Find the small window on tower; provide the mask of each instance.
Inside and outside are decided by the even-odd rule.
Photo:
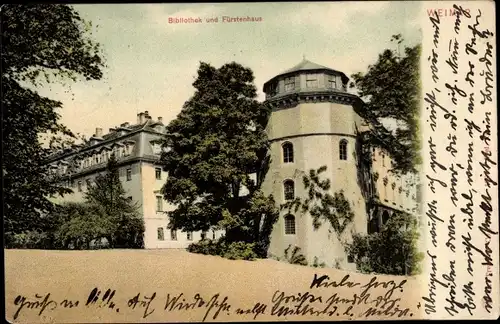
[[[288,143],[283,144],[282,148],[283,150],[283,162],[286,163],[293,163],[294,161],[294,155],[293,146],[291,143],[287,142]]]
[[[293,91],[295,88],[295,77],[290,77],[285,79],[285,91]]]
[[[340,160],[347,160],[347,140],[344,139],[340,141],[339,146],[339,156]]]
[[[317,88],[318,86],[318,75],[316,74],[307,74],[306,77],[306,87],[309,88]]]
[[[332,75],[327,75],[327,87],[332,89],[336,89],[337,87],[336,80],[336,76]]]
[[[285,216],[285,234],[288,235],[294,235],[296,234],[295,227],[295,218],[293,215],[289,214]]]
[[[286,180],[284,183],[284,196],[286,201],[292,200],[295,198],[294,193],[294,181],[290,180]]]

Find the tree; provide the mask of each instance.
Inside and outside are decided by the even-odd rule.
[[[92,241],[96,241],[106,237],[114,230],[115,225],[106,213],[103,207],[97,204],[81,203],[65,203],[58,208],[58,212],[53,216],[59,220],[57,228],[53,232],[55,247],[59,247],[67,250],[72,244],[75,249],[90,249],[90,245]]]
[[[43,229],[44,225],[41,215],[54,211],[54,204],[49,200],[50,196],[67,194],[70,190],[62,188],[59,184],[46,177],[48,167],[45,163],[48,156],[64,142],[56,139],[62,136],[75,137],[73,133],[59,122],[60,116],[57,110],[62,107],[62,103],[41,96],[31,89],[46,83],[67,80],[75,81],[81,76],[87,80],[99,80],[102,76],[103,61],[101,57],[99,45],[92,41],[89,34],[91,26],[81,19],[77,12],[69,5],[38,4],[34,5],[2,5],[1,11],[2,37],[1,57],[2,75],[2,139],[4,146],[2,162],[2,172],[4,183],[4,228],[7,247],[12,236],[23,231]],[[53,147],[44,147],[40,140],[40,134],[48,134]]]
[[[405,47],[403,57],[399,53],[400,44],[404,41],[400,35],[394,35],[391,41],[397,42],[397,51],[386,49],[379,57],[377,62],[369,67],[367,74],[357,73],[353,75],[354,85],[358,90],[360,97],[366,101],[357,109],[358,113],[372,125],[371,131],[365,133],[364,142],[374,147],[378,147],[388,152],[394,162],[392,172],[403,174],[417,171],[417,166],[421,163],[419,153],[420,147],[418,123],[420,103],[420,60],[421,46]],[[389,122],[396,125],[393,129],[387,126]]]
[[[109,243],[111,247],[143,248],[144,220],[137,211],[137,204],[134,203],[125,196],[126,193],[121,183],[119,176],[119,171],[115,156],[113,153],[108,162],[107,169],[105,173],[96,177],[95,181],[89,188],[85,195],[86,202],[90,205],[96,205],[102,207],[107,219],[112,225],[111,229],[105,232]]]
[[[352,222],[354,215],[347,200],[342,191],[336,192],[332,196],[329,192],[331,186],[330,179],[320,180],[319,176],[328,169],[325,165],[316,170],[310,169],[308,174],[303,175],[303,184],[308,194],[305,199],[298,197],[281,205],[281,210],[286,209],[290,212],[293,208],[295,212],[300,210],[303,212],[309,212],[313,220],[313,225],[317,230],[321,225],[321,221],[328,221],[339,237],[340,237],[348,225]]]
[[[354,257],[358,269],[365,273],[378,273],[394,275],[414,275],[421,272],[420,262],[423,258],[423,254],[419,252],[417,246],[419,235],[417,221],[415,217],[410,214],[403,212],[395,212],[392,216],[379,232],[367,235],[355,234],[352,242],[348,243],[346,249],[348,253]]]
[[[167,148],[160,158],[164,169],[170,174],[162,190],[166,200],[176,205],[176,210],[169,212],[170,228],[188,231],[205,231],[211,228],[225,229],[225,239],[228,243],[237,242],[257,243],[260,255],[264,254],[272,226],[277,219],[278,215],[272,196],[266,196],[262,193],[261,186],[268,167],[268,141],[265,129],[271,109],[256,100],[257,94],[252,71],[234,62],[226,64],[217,69],[202,61],[198,70],[198,76],[193,85],[196,90],[192,98],[185,103],[181,112],[167,127],[167,135],[161,146]],[[249,175],[254,173],[258,176],[254,182]],[[242,192],[243,185],[249,192],[246,196]]]

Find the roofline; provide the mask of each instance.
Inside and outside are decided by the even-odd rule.
[[[110,143],[114,142],[118,140],[122,140],[137,134],[137,133],[144,132],[157,135],[167,135],[159,132],[155,132],[145,129],[146,125],[145,123],[144,126],[136,130],[130,132],[120,137],[106,140],[104,140],[94,145],[85,147],[80,149],[76,149],[66,153],[49,158],[44,162],[44,165],[52,163],[59,160],[64,159],[73,155],[92,150],[99,148],[100,146],[104,146]]]
[[[324,68],[311,69],[299,70],[293,71],[279,74],[275,76],[269,80],[265,82],[263,86],[263,91],[268,85],[268,84],[272,82],[281,77],[298,74],[302,74],[302,72],[320,72],[318,71],[326,72],[330,72],[330,74],[340,74],[344,82],[346,83],[351,79],[343,72],[328,68]]]

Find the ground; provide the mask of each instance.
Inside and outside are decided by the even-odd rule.
[[[416,289],[418,285],[416,278],[389,276],[374,276],[346,272],[334,269],[323,269],[293,265],[272,260],[242,261],[227,260],[219,257],[194,254],[181,250],[112,250],[78,251],[12,250],[5,250],[6,302],[7,318],[12,321],[14,314],[19,310],[16,322],[109,322],[200,321],[204,320],[231,321],[249,321],[258,313],[257,320],[291,320],[322,319],[328,320],[362,316],[375,303],[370,301],[385,295],[390,288],[399,286],[385,302],[390,304],[394,301],[392,310],[409,308],[403,318],[418,317]],[[333,308],[333,303],[325,314],[301,316],[279,316],[280,306],[287,306],[293,309],[301,300],[297,294],[312,294],[323,297],[312,303],[310,295],[301,307],[308,305],[322,311],[327,307],[327,299],[333,295],[348,299],[355,294],[361,295],[371,281],[373,287],[366,293],[372,295],[344,314],[348,306],[337,301],[338,311],[328,314]],[[339,287],[309,288],[315,275],[319,277],[328,274],[328,282],[338,281],[339,285],[345,276],[349,275]],[[172,299],[182,293],[177,303],[191,304],[188,310],[170,310]],[[238,309],[254,311],[247,315],[238,314]],[[359,283],[356,288],[349,288],[348,282]],[[294,294],[297,299],[289,298],[283,298]],[[77,300],[79,305],[70,307],[69,302],[76,304]],[[171,304],[165,310],[165,304],[170,300]],[[153,300],[148,304],[149,298],[155,293]],[[111,292],[104,298],[107,289]],[[369,319],[377,318],[372,314]],[[397,318],[398,313],[391,316]]]

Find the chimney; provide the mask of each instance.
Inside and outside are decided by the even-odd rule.
[[[102,128],[96,128],[95,135],[95,137],[99,137],[98,138],[102,137]]]
[[[137,114],[137,123],[139,124],[143,124],[145,121],[145,113],[141,112],[142,113]]]
[[[150,116],[148,111],[146,111],[144,112],[145,116],[146,121],[147,120],[151,120],[151,116]]]
[[[125,128],[129,126],[129,122],[124,122],[126,123],[123,123],[119,126],[121,127],[125,127]]]
[[[160,117],[162,116],[158,117],[158,122],[162,122],[162,117]]]
[[[109,128],[109,133],[115,132],[115,128]]]

